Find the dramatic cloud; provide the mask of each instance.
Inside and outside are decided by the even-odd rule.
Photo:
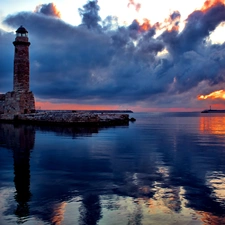
[[[13,68],[13,57],[14,51],[11,40],[15,37],[13,33],[7,33],[4,31],[0,29],[0,46],[1,51],[0,58],[0,93],[3,93],[12,90]]]
[[[100,8],[97,4],[97,0],[92,0],[94,1],[89,1],[88,3],[83,6],[83,9],[79,9],[80,16],[82,17],[82,25],[84,25],[89,29],[100,29],[100,25],[98,24],[101,20],[100,16],[98,14],[98,10],[99,12]]]
[[[51,12],[52,3],[43,6],[34,12],[22,12],[15,15],[9,15],[5,20],[6,24],[16,29],[22,24],[29,31],[31,72],[31,88],[37,98],[66,103],[103,104],[133,105],[137,104],[146,107],[184,107],[195,107],[204,103],[196,98],[199,94],[207,94],[206,90],[211,91],[215,88],[223,89],[225,81],[225,44],[210,44],[209,36],[221,22],[225,21],[225,5],[219,2],[210,5],[206,8],[192,12],[186,20],[186,24],[183,30],[179,32],[180,13],[175,10],[164,22],[151,25],[149,20],[145,19],[142,23],[135,20],[128,26],[119,26],[115,17],[108,17],[103,21],[99,16],[99,7],[96,1],[88,1],[79,12],[82,19],[82,24],[78,26],[72,26],[64,22]],[[0,92],[11,90],[9,85],[12,80],[13,44],[14,35],[2,31],[0,38],[0,44],[2,51],[0,63],[1,78],[0,76]],[[164,28],[160,35],[156,33]],[[131,0],[129,4],[135,4]]]
[[[61,14],[60,13],[56,7],[53,3],[48,3],[50,4],[42,4],[36,7],[35,12],[37,13],[41,13],[48,16],[52,16],[60,18]]]

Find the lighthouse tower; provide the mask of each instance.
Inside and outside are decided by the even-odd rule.
[[[30,43],[28,40],[28,31],[22,26],[20,26],[16,31],[16,37],[14,42],[13,43],[15,47],[14,60],[14,72],[13,91],[16,92],[29,92],[29,75],[30,71],[29,66],[29,49]]]
[[[3,106],[4,110],[4,114],[13,115],[20,114],[24,114],[31,113],[35,111],[35,102],[33,93],[29,89],[29,78],[30,74],[29,57],[29,49],[30,43],[28,39],[28,31],[21,25],[16,31],[16,37],[13,43],[15,47],[14,60],[14,64],[13,87],[13,91],[5,93],[5,101]]]

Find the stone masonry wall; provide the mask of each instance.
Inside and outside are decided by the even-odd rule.
[[[35,111],[35,104],[34,97],[32,92],[7,92],[5,96],[5,101],[3,106],[4,108],[4,114],[19,114],[30,113]]]
[[[28,38],[26,37],[16,37],[15,41],[13,43],[15,47],[14,62],[14,82],[13,91],[18,92],[25,91],[29,91],[29,75],[30,71],[29,64],[29,48],[30,42],[28,42]]]
[[[29,113],[35,112],[35,101],[33,93],[29,91],[29,92],[20,93],[20,110],[21,114],[26,113],[24,114]]]

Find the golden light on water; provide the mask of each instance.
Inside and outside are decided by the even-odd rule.
[[[216,99],[220,98],[221,99],[225,99],[225,90],[217,90],[219,91],[215,91],[207,95],[202,95],[198,96],[198,99],[201,100],[212,99]]]
[[[57,225],[61,225],[63,220],[64,220],[64,214],[66,210],[66,208],[67,202],[64,202],[60,203],[55,207],[53,216],[52,221],[53,224]]]
[[[223,116],[219,117],[201,117],[199,122],[199,130],[203,133],[207,133],[217,135],[225,135],[225,117],[221,117]]]

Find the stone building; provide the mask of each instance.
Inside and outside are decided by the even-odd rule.
[[[13,91],[9,92],[5,94],[0,94],[0,114],[16,115],[21,114],[25,114],[35,112],[35,102],[33,93],[29,89],[29,78],[30,74],[29,61],[29,49],[30,43],[28,39],[28,31],[21,25],[16,32],[16,37],[13,43],[15,47],[14,58],[14,66],[13,87]]]

